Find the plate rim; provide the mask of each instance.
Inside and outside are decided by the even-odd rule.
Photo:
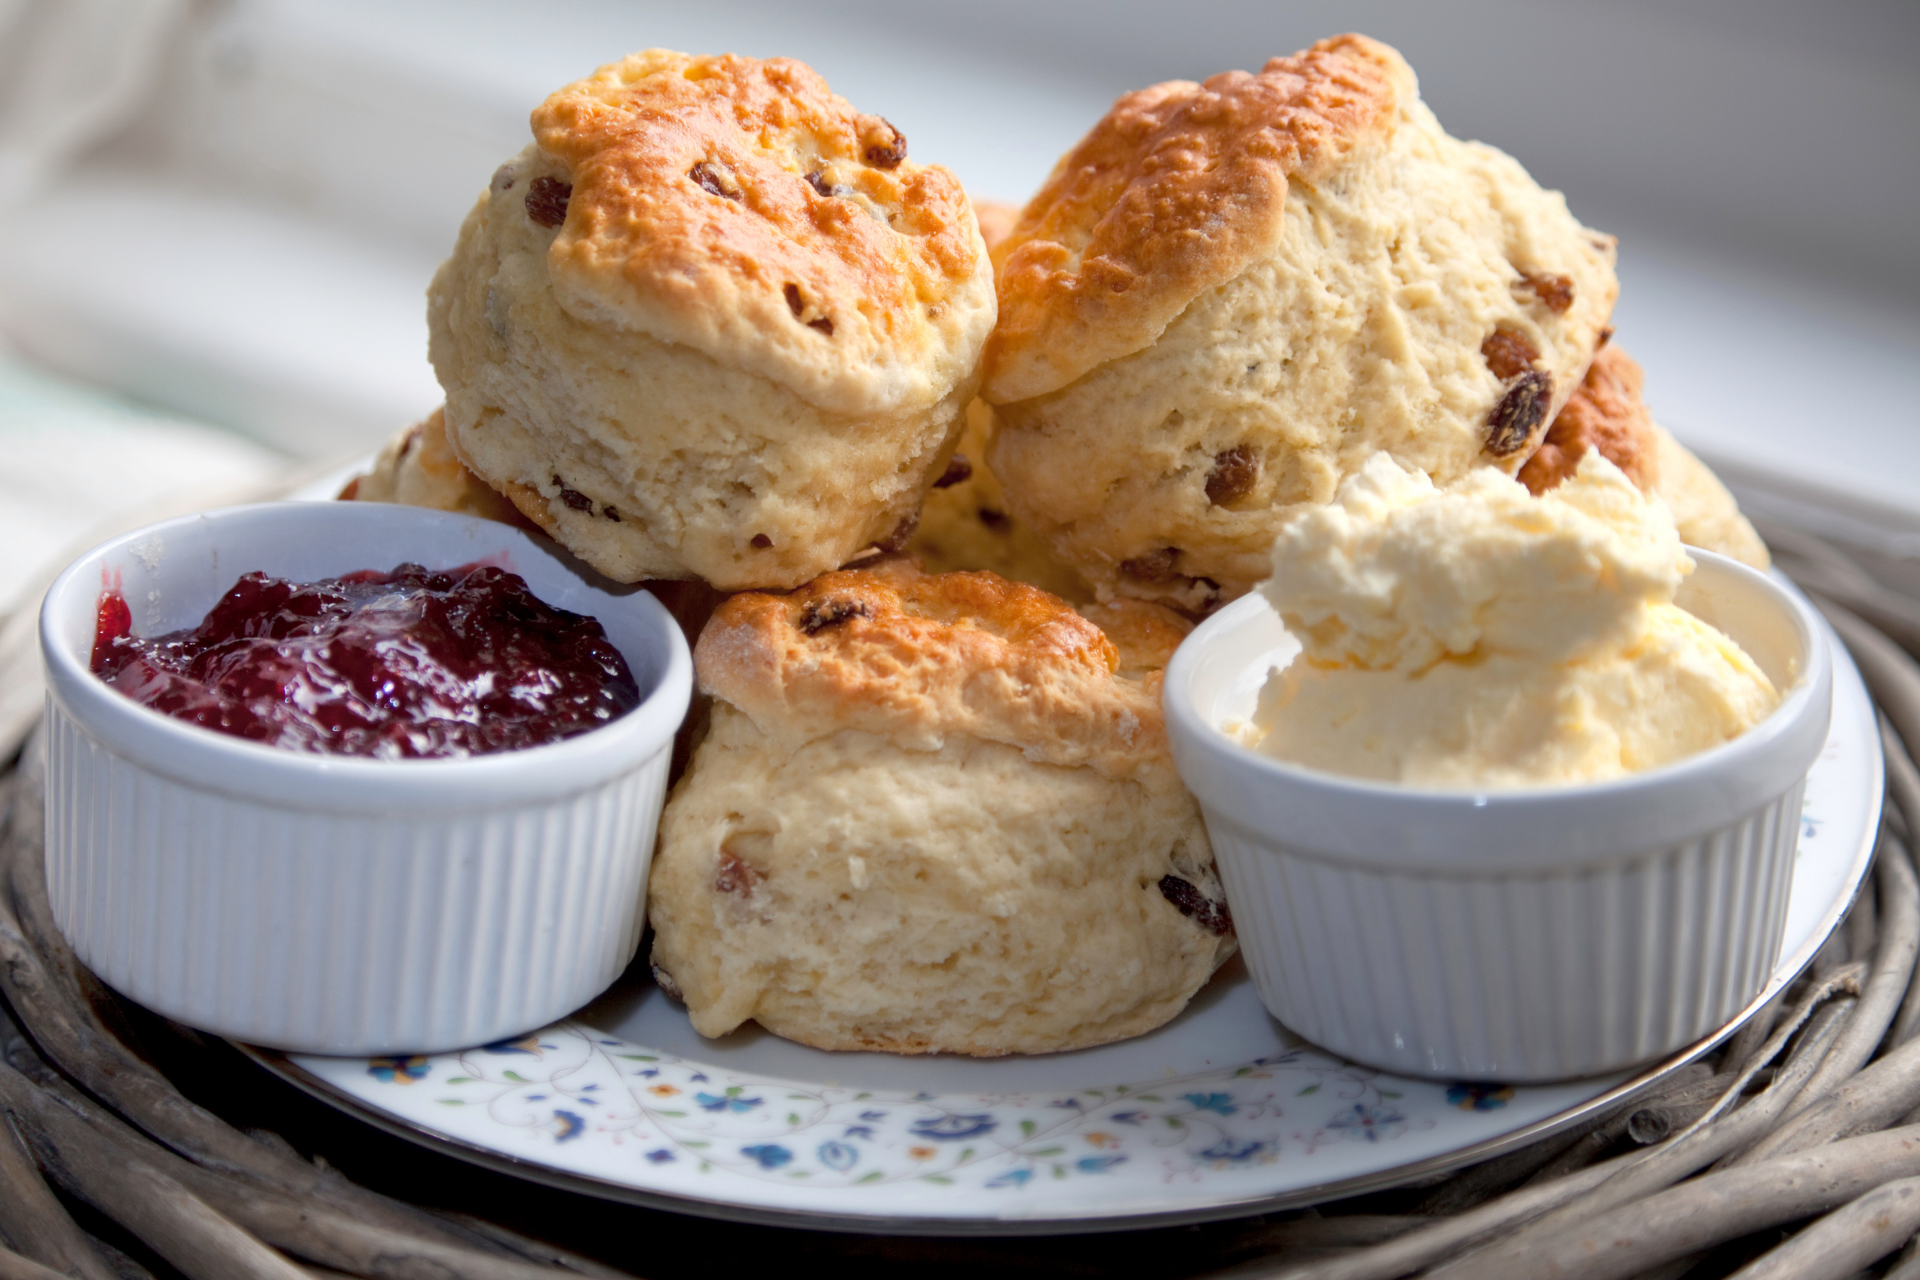
[[[307,1071],[280,1051],[229,1041],[235,1049],[275,1076],[321,1102],[396,1137],[474,1165],[536,1183],[605,1200],[715,1220],[776,1227],[922,1237],[1009,1238],[1027,1236],[1092,1234],[1201,1224],[1301,1207],[1403,1185],[1490,1159],[1573,1126],[1596,1113],[1617,1106],[1724,1043],[1806,970],[1858,897],[1876,840],[1868,840],[1849,871],[1849,889],[1837,897],[1830,919],[1823,917],[1798,955],[1776,969],[1768,987],[1724,1027],[1591,1098],[1509,1132],[1411,1162],[1276,1193],[1214,1199],[1205,1204],[1149,1213],[1081,1211],[1068,1216],[981,1214],[954,1216],[868,1214],[762,1206],[645,1188],[512,1155],[439,1132],[376,1107]]]

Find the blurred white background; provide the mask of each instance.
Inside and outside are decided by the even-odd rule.
[[[272,451],[323,459],[367,449],[438,402],[425,352],[424,285],[491,170],[528,140],[526,113],[550,89],[647,45],[803,58],[850,100],[903,128],[916,160],[948,164],[976,194],[1019,202],[1118,93],[1158,80],[1249,67],[1340,30],[1364,30],[1402,49],[1444,125],[1509,150],[1588,222],[1622,237],[1618,340],[1645,365],[1654,412],[1749,492],[1776,490],[1920,541],[1920,243],[1920,5],[1911,0],[1510,0],[1048,4],[1041,0],[658,3],[617,0],[0,0],[0,334],[16,351],[0,376],[0,547],[60,540],[88,512],[63,470],[92,467],[94,487],[128,495],[266,466]],[[208,436],[178,422],[136,430],[133,412],[37,378],[37,368],[260,443]],[[32,513],[17,499],[23,485],[42,492]]]

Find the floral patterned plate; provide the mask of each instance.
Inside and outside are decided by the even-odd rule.
[[[333,1105],[403,1136],[506,1172],[600,1196],[721,1218],[902,1233],[1007,1234],[1097,1230],[1224,1218],[1354,1193],[1485,1159],[1617,1101],[1700,1055],[1738,1024],[1642,1072],[1539,1087],[1398,1078],[1340,1060],[1295,1039],[1268,1016],[1238,963],[1229,966],[1174,1023],[1134,1041],[1062,1055],[986,1060],[819,1053],[753,1030],[708,1042],[693,1032],[683,1012],[645,981],[645,965],[577,1015],[530,1035],[461,1052],[367,1060],[248,1051],[271,1070]],[[1781,961],[1758,1006],[1799,972],[1841,918],[1867,869],[1880,806],[1882,761],[1871,707],[1856,671],[1836,641],[1836,706],[1828,746],[1811,774]]]

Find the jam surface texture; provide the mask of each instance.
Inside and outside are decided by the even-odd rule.
[[[432,573],[412,563],[385,574],[370,570],[302,585],[252,572],[241,577],[197,627],[153,638],[133,637],[128,606],[115,590],[102,593],[90,666],[96,675],[125,695],[169,716],[257,742],[303,752],[387,758],[463,757],[546,744],[593,729],[632,709],[640,700],[636,680],[596,619],[547,606],[515,574],[483,564]]]

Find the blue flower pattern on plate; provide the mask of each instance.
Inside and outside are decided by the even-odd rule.
[[[409,1084],[425,1078],[431,1072],[431,1060],[423,1055],[377,1057],[369,1059],[368,1074],[374,1078],[388,1083]]]
[[[1352,1140],[1376,1142],[1396,1137],[1405,1129],[1405,1118],[1391,1107],[1356,1104],[1349,1109],[1341,1112],[1327,1122],[1327,1128],[1340,1132]]]
[[[922,1097],[729,1078],[725,1072],[597,1036],[564,1022],[539,1033],[454,1055],[370,1063],[369,1071],[393,1071],[401,1084],[425,1077],[451,1058],[438,1083],[440,1105],[481,1108],[493,1125],[523,1130],[534,1143],[630,1146],[638,1167],[686,1165],[691,1173],[773,1179],[828,1189],[911,1182],[941,1186],[968,1185],[1011,1194],[1057,1179],[1213,1176],[1274,1160],[1297,1147],[1302,1158],[1330,1141],[1385,1142],[1434,1122],[1408,1119],[1368,1070],[1299,1051],[1149,1085],[985,1098],[979,1108],[934,1108]],[[1459,1085],[1456,1090],[1480,1089],[1494,1106],[1500,1086]]]
[[[1230,1138],[1224,1138],[1199,1153],[1200,1159],[1218,1165],[1244,1164],[1269,1155],[1272,1151],[1274,1143],[1263,1140],[1238,1140]]]
[[[702,1092],[695,1093],[695,1101],[704,1110],[715,1112],[745,1113],[761,1105],[762,1099],[757,1097],[749,1098],[741,1096],[745,1091],[737,1085],[729,1088],[720,1096]]]
[[[837,1172],[845,1172],[858,1162],[859,1156],[858,1148],[848,1143],[831,1140],[823,1143],[817,1148],[816,1155],[822,1165]]]
[[[991,1132],[999,1123],[989,1114],[958,1114],[951,1113],[940,1116],[913,1121],[910,1131],[914,1136],[941,1141],[956,1141]]]
[[[1514,1097],[1514,1088],[1509,1085],[1463,1082],[1450,1085],[1447,1090],[1446,1099],[1449,1104],[1470,1111],[1489,1111],[1504,1107]]]
[[[763,1169],[770,1170],[778,1169],[790,1163],[793,1159],[793,1153],[786,1148],[777,1144],[757,1144],[741,1148],[742,1154],[752,1159]]]

